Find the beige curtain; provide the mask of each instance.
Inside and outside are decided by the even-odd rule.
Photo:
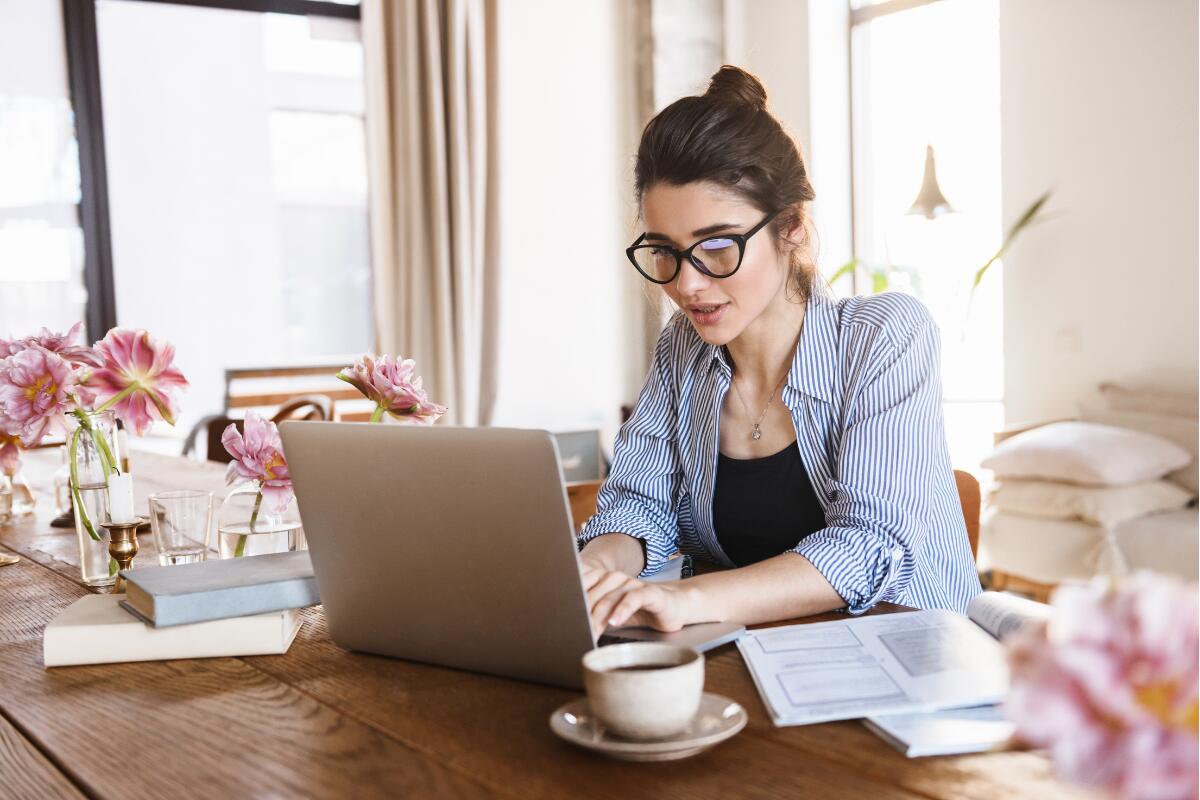
[[[496,392],[497,276],[495,97],[495,0],[365,0],[361,8],[366,66],[367,118],[376,345],[379,352],[414,358],[431,399],[449,407],[447,423],[482,426],[490,422]]]

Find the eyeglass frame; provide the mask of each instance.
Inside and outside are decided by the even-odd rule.
[[[755,234],[762,229],[781,212],[777,210],[770,213],[759,223],[743,234],[723,234],[706,236],[681,252],[668,244],[643,244],[647,234],[641,234],[635,242],[626,249],[627,257],[640,275],[655,284],[666,285],[674,281],[680,274],[685,255],[690,264],[701,273],[713,279],[723,279],[731,277],[739,271],[744,257],[747,242]],[[738,263],[732,271],[724,275],[718,275],[711,272],[696,259],[692,258],[692,251],[701,244],[716,239],[728,239],[736,242],[739,249]],[[676,256],[676,269],[667,280],[658,280],[647,275],[638,264],[635,255],[636,250],[653,247],[671,251]]]

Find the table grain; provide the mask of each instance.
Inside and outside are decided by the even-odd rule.
[[[39,512],[0,530],[0,550],[22,555],[21,563],[0,569],[0,797],[187,798],[270,797],[621,798],[932,798],[948,800],[1088,797],[1055,779],[1044,754],[1018,751],[907,760],[855,721],[782,728],[774,727],[735,647],[727,644],[707,656],[706,689],[737,700],[751,717],[743,733],[709,751],[677,763],[616,762],[572,747],[550,733],[548,716],[577,693],[541,685],[347,651],[332,643],[321,608],[304,610],[305,624],[286,655],[43,668],[40,642],[45,623],[89,589],[81,586],[74,530],[50,529],[54,453],[26,453],[26,468],[39,492]],[[139,508],[150,491],[200,487],[224,496],[223,466],[134,451],[132,465]],[[152,537],[143,534],[138,563],[156,563]]]

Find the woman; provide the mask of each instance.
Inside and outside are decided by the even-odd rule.
[[[767,622],[842,608],[861,614],[879,601],[962,611],[980,588],[956,492],[942,424],[938,331],[922,303],[905,294],[887,294],[836,301],[824,289],[808,254],[807,206],[814,196],[799,150],[766,108],[766,93],[756,77],[729,65],[716,72],[704,96],[682,98],[659,113],[644,130],[634,172],[645,231],[627,252],[639,273],[662,288],[678,309],[661,334],[641,396],[616,442],[613,469],[578,540],[594,626],[633,624],[668,630],[707,621]],[[733,569],[668,583],[642,582],[678,550]]]

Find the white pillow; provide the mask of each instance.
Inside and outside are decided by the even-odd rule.
[[[1200,490],[1200,475],[1195,458],[1200,437],[1200,423],[1197,419],[1155,414],[1113,411],[1084,404],[1081,408],[1081,418],[1086,421],[1124,428],[1162,437],[1178,445],[1193,456],[1193,461],[1188,465],[1169,474],[1167,478],[1194,493]]]
[[[1116,427],[1084,422],[1071,421],[1054,423],[1027,431],[1001,442],[981,465],[993,471],[998,479],[1042,479],[1097,486],[1121,485],[1155,480],[1190,463],[1193,457],[1177,445],[1161,437]]]
[[[989,498],[990,506],[1005,512],[1052,519],[1078,519],[1110,529],[1126,521],[1156,513],[1183,509],[1194,496],[1170,481],[1161,480],[1111,487],[1087,487],[1047,481],[1008,480],[1000,483],[994,488]]]

